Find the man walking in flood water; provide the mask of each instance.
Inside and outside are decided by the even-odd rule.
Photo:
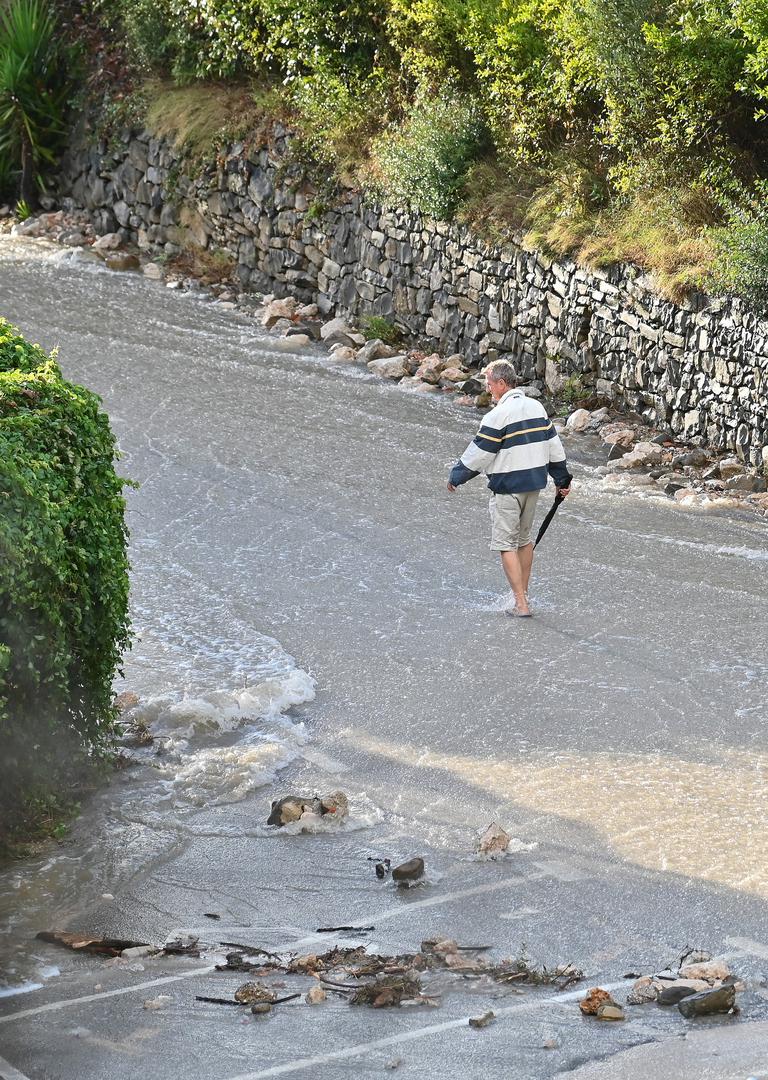
[[[546,485],[551,474],[559,495],[567,496],[571,481],[562,444],[542,405],[518,389],[515,370],[509,362],[497,359],[485,369],[486,386],[495,405],[484,418],[477,435],[451,471],[448,486],[450,493],[481,472],[486,473],[491,493],[490,506],[492,529],[490,548],[500,552],[503,570],[514,595],[514,605],[506,609],[508,614],[526,618],[531,617],[527,594],[533,556],[532,526],[539,493]]]

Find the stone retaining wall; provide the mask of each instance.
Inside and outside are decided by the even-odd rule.
[[[688,439],[699,436],[712,447],[734,451],[744,460],[759,466],[768,442],[768,326],[736,300],[714,300],[701,296],[677,305],[655,295],[647,278],[634,268],[619,265],[608,271],[588,271],[568,262],[555,263],[518,245],[489,246],[461,227],[425,219],[417,213],[367,204],[352,191],[327,208],[288,155],[289,134],[277,124],[260,150],[234,143],[218,161],[193,175],[169,142],[140,131],[123,131],[117,148],[85,143],[70,152],[63,169],[62,192],[90,212],[98,232],[116,231],[148,252],[174,254],[189,245],[225,249],[234,257],[241,286],[317,302],[322,312],[357,316],[376,314],[395,320],[432,350],[463,353],[474,362],[510,353],[524,380],[543,379],[551,391],[575,373],[595,391]]]

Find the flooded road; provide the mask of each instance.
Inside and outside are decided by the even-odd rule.
[[[43,988],[0,1002],[0,1052],[31,1077],[177,1076],[222,1078],[269,1075],[320,1054],[323,1077],[369,1074],[354,1054],[347,1065],[332,1064],[338,1045],[362,1045],[364,1021],[380,1039],[463,1014],[461,1000],[428,1017],[349,1017],[339,1004],[321,1033],[295,1022],[273,1025],[259,1062],[243,1065],[245,1031],[210,1009],[197,1021],[216,1049],[215,1064],[184,1040],[192,991],[177,994],[176,1030],[124,1004],[105,1021],[74,1000],[153,977],[148,963],[139,974],[28,943],[36,930],[68,926],[160,941],[177,928],[212,934],[204,914],[218,913],[237,941],[316,946],[318,925],[375,925],[382,949],[412,948],[435,932],[489,942],[509,956],[524,942],[542,961],[576,961],[595,979],[663,965],[688,945],[741,956],[746,974],[768,961],[768,736],[766,732],[768,541],[764,520],[696,513],[647,496],[607,494],[594,472],[595,448],[576,436],[567,446],[577,481],[536,556],[530,623],[504,618],[501,570],[487,547],[487,496],[480,478],[451,497],[444,486],[448,469],[474,433],[476,414],[332,363],[317,349],[289,355],[250,318],[139,278],[66,262],[43,245],[0,246],[0,312],[46,348],[58,345],[65,375],[101,393],[124,455],[119,468],[141,487],[128,495],[136,641],[119,688],[139,694],[139,716],[163,736],[160,757],[151,752],[88,806],[69,843],[37,863],[17,866],[2,876],[2,921],[11,938],[9,984]],[[533,1053],[548,1026],[533,1009],[494,1038],[494,1065],[414,1034],[404,1075],[509,1076],[510,1055],[527,1062],[521,1076],[548,1076],[672,1031],[663,1010],[595,1037],[558,1006],[565,1033],[557,1053]],[[277,834],[265,826],[270,799],[289,790],[324,791],[345,789],[353,811],[345,830],[304,836]],[[425,855],[428,885],[401,895],[374,879],[369,857]],[[476,832],[495,818],[515,836],[515,853],[499,864],[471,858]],[[29,1035],[34,1019],[5,1021],[23,1007],[50,1005],[46,1037]],[[158,1038],[174,1049],[167,1060],[158,1053]],[[371,1075],[386,1066],[371,1050]]]

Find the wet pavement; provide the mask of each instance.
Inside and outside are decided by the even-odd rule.
[[[452,497],[445,489],[445,473],[472,435],[476,414],[330,363],[318,349],[289,356],[251,320],[143,280],[48,258],[46,245],[4,245],[0,252],[1,311],[46,348],[58,343],[64,373],[101,393],[125,454],[120,469],[142,485],[129,496],[136,641],[121,689],[135,690],[169,733],[165,754],[124,772],[89,806],[63,847],[3,875],[0,916],[10,936],[10,980],[42,987],[0,1002],[0,1077],[227,1080],[316,1072],[324,1078],[376,1075],[393,1067],[403,1076],[552,1078],[607,1058],[600,1076],[631,1076],[630,1066],[674,1050],[691,1027],[676,1011],[636,1006],[623,1024],[601,1024],[582,1018],[571,994],[450,983],[439,1009],[355,1010],[339,998],[316,1008],[292,1001],[264,1019],[193,1001],[197,994],[227,996],[242,978],[210,970],[218,941],[233,940],[277,950],[319,951],[341,940],[397,953],[437,934],[491,945],[496,958],[527,949],[535,961],[578,964],[590,985],[629,986],[624,974],[660,969],[692,945],[725,956],[748,982],[740,1018],[695,1022],[744,1070],[700,1076],[758,1076],[761,1023],[768,1015],[768,821],[766,710],[768,539],[763,521],[683,510],[659,499],[606,493],[594,473],[597,449],[581,438],[568,444],[578,482],[537,554],[530,623],[504,618],[501,571],[487,548],[487,496],[479,479]],[[215,950],[199,959],[151,958],[127,966],[33,942],[35,930],[66,927],[159,942],[176,930],[194,931]],[[271,799],[291,790],[324,792],[338,787],[350,794],[351,820],[343,829],[296,836],[265,827]],[[370,857],[425,855],[428,880],[410,891],[376,880]],[[472,858],[475,834],[495,818],[516,838],[511,855],[493,864]],[[499,1020],[479,1032],[465,1022],[490,1006]],[[318,936],[317,927],[345,924],[376,930]],[[141,1008],[160,992],[172,998],[160,1011]],[[311,982],[286,976],[286,994]],[[262,718],[239,726],[237,709]]]

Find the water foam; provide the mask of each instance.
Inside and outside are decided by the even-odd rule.
[[[305,725],[285,715],[291,707],[311,701],[315,695],[315,682],[305,671],[295,668],[284,675],[266,679],[254,686],[235,691],[221,690],[191,696],[185,693],[156,696],[139,703],[126,713],[126,721],[150,731],[162,753],[160,760],[153,763],[162,779],[164,794],[178,807],[206,806],[242,801],[253,791],[272,782],[279,771],[297,757],[308,738]],[[236,741],[223,746],[210,744],[247,726],[247,731]]]

